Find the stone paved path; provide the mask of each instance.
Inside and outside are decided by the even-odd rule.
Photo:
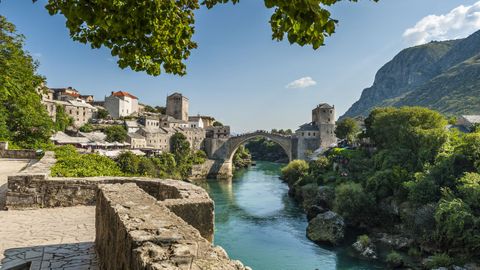
[[[31,161],[30,160],[10,159],[0,159],[0,211],[4,209],[6,196],[7,186],[7,176],[10,175],[14,174],[18,172],[28,165]]]
[[[32,269],[97,269],[95,253],[93,249],[93,243],[95,236],[95,206],[79,206],[75,207],[16,211],[0,211],[0,270],[26,261],[33,260]]]

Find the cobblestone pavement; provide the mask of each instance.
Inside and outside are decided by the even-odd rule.
[[[29,270],[58,269],[66,270],[70,269],[81,270],[98,269],[97,261],[93,242],[88,242],[86,243],[81,243],[58,245],[52,245],[27,248],[20,248],[10,249],[5,252],[5,258],[3,261],[3,267],[7,269],[11,267],[22,265],[26,262]]]
[[[76,207],[30,210],[0,211],[0,270],[26,261],[33,261],[31,269],[96,269],[96,261],[93,243],[95,236],[95,206],[80,206]]]
[[[12,159],[0,159],[0,211],[4,209],[7,187],[7,176],[10,175],[14,174],[18,172],[28,165],[31,161],[30,160]]]

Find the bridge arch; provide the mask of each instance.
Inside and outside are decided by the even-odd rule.
[[[228,141],[228,148],[226,158],[227,161],[232,161],[234,155],[238,148],[245,143],[250,140],[260,137],[266,138],[278,144],[284,151],[290,162],[292,159],[292,140],[291,136],[287,136],[266,132],[260,131],[256,131],[258,132],[248,133],[231,137]]]

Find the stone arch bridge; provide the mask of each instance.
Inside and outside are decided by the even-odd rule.
[[[262,137],[269,139],[282,147],[291,162],[294,157],[294,141],[292,136],[283,135],[264,131],[256,131],[254,132],[241,134],[227,138],[211,139],[207,140],[206,145],[206,151],[209,158],[215,160],[216,163],[214,167],[217,177],[222,178],[232,177],[233,163],[232,161],[234,154],[241,145],[255,138]]]

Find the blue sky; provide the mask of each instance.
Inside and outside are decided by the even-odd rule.
[[[183,77],[162,74],[157,77],[118,68],[108,49],[95,50],[86,45],[71,41],[62,15],[50,16],[44,7],[45,0],[41,0],[34,4],[29,0],[3,0],[0,4],[0,13],[17,25],[19,31],[27,37],[26,48],[40,63],[39,73],[45,76],[50,87],[72,86],[85,94],[94,94],[96,99],[101,99],[110,92],[120,90],[128,91],[140,98],[140,102],[152,105],[164,105],[166,95],[175,91],[180,91],[190,98],[190,114],[201,114],[212,115],[238,132],[261,129],[282,128],[294,128],[310,120],[311,110],[318,103],[325,102],[336,105],[338,116],[344,113],[359,97],[362,90],[372,84],[376,71],[403,48],[430,40],[463,37],[480,28],[480,2],[473,6],[478,0],[467,1],[449,0],[382,0],[378,3],[364,0],[359,3],[344,1],[331,9],[334,17],[340,20],[336,34],[326,40],[326,45],[318,50],[282,42],[272,41],[268,21],[272,11],[265,8],[261,0],[243,0],[237,5],[220,5],[211,10],[202,9],[197,12],[197,19],[195,39],[199,44],[188,62],[187,75]],[[286,87],[297,79],[311,77],[297,82]]]

